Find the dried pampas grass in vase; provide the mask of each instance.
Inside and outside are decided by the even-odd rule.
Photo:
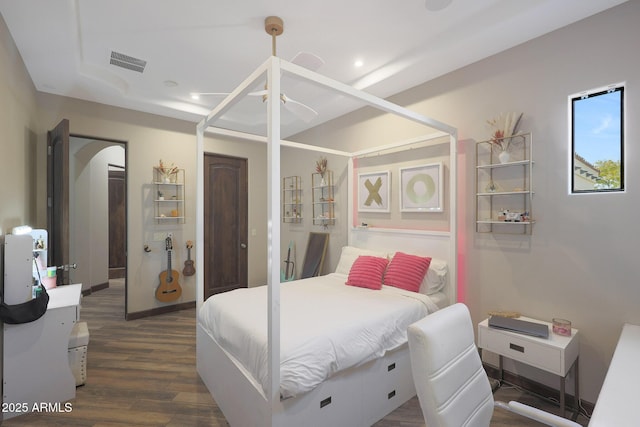
[[[326,158],[325,157],[321,157],[316,161],[316,165],[315,169],[318,174],[320,174],[321,178],[321,186],[322,186],[326,185],[325,180],[325,176],[327,169],[327,165],[328,163]]]
[[[510,156],[509,151],[510,146],[512,143],[512,137],[518,134],[518,129],[523,113],[510,112],[501,114],[498,117],[487,121],[492,130],[490,141],[498,148],[500,152],[498,156],[501,163],[505,163],[509,161]]]

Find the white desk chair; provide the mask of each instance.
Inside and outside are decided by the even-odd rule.
[[[474,331],[469,311],[464,304],[458,303],[440,310],[409,326],[408,335],[412,372],[418,397],[427,426],[432,427],[489,427],[494,405],[550,426],[561,427],[581,427],[577,423],[535,408],[513,401],[508,403],[494,402],[492,391],[474,341]]]

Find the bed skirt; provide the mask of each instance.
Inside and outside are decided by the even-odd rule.
[[[369,427],[417,394],[412,379],[408,348],[406,344],[396,350],[389,352],[383,357],[339,373],[309,392],[296,397],[272,403],[266,399],[259,385],[248,377],[244,371],[218,344],[198,323],[197,328],[197,371],[229,423],[233,427],[280,427],[319,426]]]

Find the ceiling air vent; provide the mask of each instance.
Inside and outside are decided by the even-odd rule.
[[[146,65],[147,61],[129,56],[118,52],[112,51],[111,53],[110,64],[113,65],[141,73],[143,72]]]

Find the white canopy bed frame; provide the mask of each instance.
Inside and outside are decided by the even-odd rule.
[[[267,259],[268,349],[269,389],[264,391],[250,379],[243,368],[198,325],[197,330],[197,370],[232,427],[263,426],[281,427],[290,426],[369,426],[415,395],[406,345],[376,360],[335,375],[311,391],[293,398],[281,400],[279,395],[280,377],[280,227],[280,180],[281,176],[280,153],[281,145],[350,157],[348,176],[352,180],[354,169],[353,159],[375,152],[405,148],[419,141],[433,141],[449,137],[449,232],[435,232],[408,230],[361,229],[353,226],[353,195],[349,194],[348,213],[348,245],[362,248],[396,250],[430,255],[447,261],[449,268],[447,291],[450,303],[455,302],[457,285],[456,182],[457,137],[455,128],[325,77],[272,55],[218,105],[197,126],[197,163],[196,263],[204,264],[204,170],[204,134],[208,132],[267,143],[267,191],[268,251]],[[436,131],[425,137],[352,153],[281,140],[280,94],[282,73],[290,73],[312,83],[363,102],[369,106],[414,122]],[[262,136],[216,128],[215,123],[262,80],[266,73],[267,81],[267,136]],[[198,311],[203,304],[204,286],[203,268],[196,273]],[[383,389],[382,396],[374,393]],[[347,184],[351,194],[352,185]]]

